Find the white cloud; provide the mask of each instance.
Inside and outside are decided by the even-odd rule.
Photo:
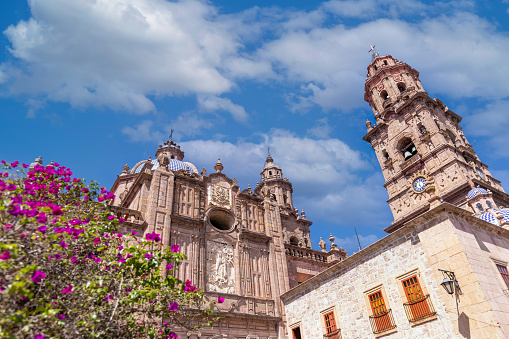
[[[509,124],[509,116],[507,112],[509,104],[509,100],[498,100],[489,104],[484,108],[475,112],[473,115],[468,117],[466,125],[467,135],[468,137],[470,134],[469,140],[471,144],[473,142],[472,137],[485,137],[491,146],[490,151],[491,155],[499,157],[508,157],[507,146],[507,127]]]
[[[7,28],[4,33],[12,44],[11,53],[25,64],[21,71],[10,71],[10,94],[46,95],[50,100],[68,102],[75,106],[105,106],[113,109],[144,113],[156,109],[148,97],[193,93],[219,94],[229,91],[233,83],[222,75],[219,69],[224,61],[232,55],[236,57],[240,43],[227,18],[218,16],[215,7],[207,2],[192,0],[174,2],[159,0],[78,0],[74,1],[58,0],[41,1],[30,0],[32,18]]]
[[[215,96],[200,96],[198,99],[198,108],[203,111],[208,112],[223,111],[227,111],[232,115],[234,119],[240,122],[244,122],[248,119],[248,115],[243,106],[235,104],[228,98],[222,98]]]
[[[314,127],[308,129],[306,132],[312,136],[316,137],[317,138],[328,138],[330,135],[333,129],[329,124],[328,121],[328,117],[323,117],[325,118],[318,119]]]

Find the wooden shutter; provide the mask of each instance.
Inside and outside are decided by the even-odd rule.
[[[292,329],[292,335],[293,339],[301,339],[301,336],[300,327],[297,327]]]
[[[325,323],[326,331],[327,334],[329,339],[337,339],[339,338],[335,319],[333,310],[330,312],[324,315],[324,319]]]
[[[496,265],[503,279],[506,284],[506,285],[509,289],[509,273],[507,267],[500,265],[496,264],[498,265]]]
[[[381,291],[376,292],[368,296],[369,298],[375,321],[377,331],[382,331],[388,328],[392,327],[392,326]]]
[[[409,302],[411,311],[414,318],[415,319],[421,318],[431,313],[422,291],[418,280],[416,275],[407,279],[402,281],[402,282],[408,302]]]

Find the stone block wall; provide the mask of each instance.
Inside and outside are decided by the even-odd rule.
[[[341,329],[343,338],[375,338],[369,319],[372,312],[367,301],[367,291],[382,287],[387,308],[392,310],[396,327],[395,331],[384,337],[391,338],[410,338],[414,337],[437,338],[455,338],[453,324],[449,319],[439,295],[440,281],[432,273],[425,252],[420,243],[418,235],[415,231],[406,234],[399,232],[387,237],[336,265],[341,268],[338,272],[325,271],[317,282],[293,298],[285,301],[288,326],[300,321],[303,338],[322,338],[325,331],[322,312],[335,308],[337,326]],[[430,295],[431,301],[438,315],[430,321],[411,327],[402,304],[407,301],[399,286],[401,282],[398,277],[412,271],[418,274],[420,284]]]

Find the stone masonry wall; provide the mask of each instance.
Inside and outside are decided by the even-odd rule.
[[[322,338],[325,331],[321,318],[321,312],[335,306],[337,326],[341,329],[343,338],[375,338],[370,325],[369,316],[373,314],[365,298],[365,292],[377,286],[381,285],[385,293],[387,309],[391,309],[397,326],[397,331],[387,335],[383,338],[459,338],[454,332],[453,324],[449,319],[439,294],[441,279],[437,279],[429,267],[429,263],[416,232],[407,233],[397,232],[401,237],[388,236],[395,240],[384,245],[383,239],[363,250],[370,252],[367,256],[362,257],[361,252],[354,255],[340,265],[350,264],[339,271],[315,284],[303,293],[286,302],[287,325],[291,326],[300,321],[302,337],[312,339]],[[430,294],[431,301],[437,313],[437,318],[415,326],[411,326],[407,318],[403,305],[407,301],[399,286],[402,282],[396,278],[415,269],[418,269],[420,285]]]

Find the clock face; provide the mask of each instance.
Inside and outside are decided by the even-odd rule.
[[[424,190],[426,186],[424,177],[419,177],[415,179],[413,183],[413,187],[414,191],[419,193],[424,191]]]
[[[485,175],[484,174],[480,169],[476,167],[476,170],[480,177],[484,180],[486,179]]]

